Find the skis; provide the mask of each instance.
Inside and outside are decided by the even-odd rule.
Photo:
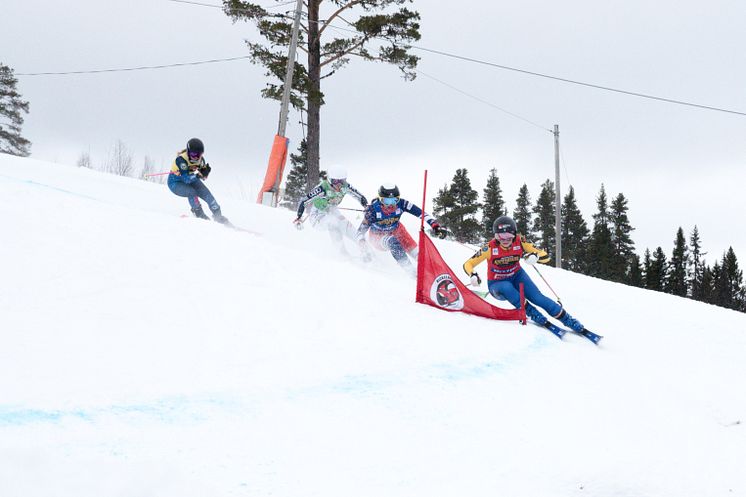
[[[542,326],[552,332],[556,336],[561,339],[568,333],[577,335],[582,336],[597,345],[601,340],[604,337],[584,328],[580,331],[578,331],[562,328],[548,321]]]
[[[261,233],[251,230],[234,225],[229,221],[225,220],[225,222],[221,222],[212,220],[214,222],[226,228],[236,230],[234,231],[242,232],[254,235],[261,236]],[[194,216],[186,214],[183,214],[179,216],[182,218],[193,218]]]
[[[548,321],[544,323],[543,327],[547,329],[560,339],[564,339],[563,338],[568,331],[553,324]]]
[[[489,292],[487,291],[476,290],[466,285],[471,291],[471,292],[480,297],[484,299],[489,295]]]
[[[592,342],[597,345],[603,337],[603,336],[597,334],[591,331],[584,328],[583,327],[583,331],[577,332],[573,330],[573,333],[580,335],[586,338]]]

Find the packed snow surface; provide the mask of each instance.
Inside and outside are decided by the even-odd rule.
[[[693,301],[598,280],[549,267],[540,269],[571,314],[605,337],[598,348],[582,337],[570,336],[561,341],[544,329],[447,312],[414,303],[415,283],[387,254],[377,253],[371,265],[341,256],[326,232],[293,229],[293,213],[214,192],[232,223],[260,234],[233,231],[212,222],[183,217],[189,206],[162,185],[0,154],[0,338],[0,497],[205,496],[363,497],[460,496],[560,497],[571,496],[679,497],[746,496],[746,315]],[[472,250],[457,243],[435,240],[442,254],[456,272]],[[419,205],[422,192],[401,192]],[[405,223],[414,234],[419,222],[410,216]],[[535,273],[529,273],[548,295],[552,294]],[[355,224],[360,213],[345,211]]]

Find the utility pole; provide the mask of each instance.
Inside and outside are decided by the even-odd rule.
[[[295,59],[302,8],[303,0],[297,0],[291,41],[289,49],[284,83],[283,96],[281,106],[280,116],[277,135],[285,136],[289,107],[289,103],[292,86]]]
[[[559,126],[555,124],[553,133],[555,146],[555,180],[556,190],[555,194],[556,198],[555,205],[555,217],[556,215],[555,230],[556,244],[555,265],[558,269],[562,267],[561,253],[561,199],[560,176],[559,143]]]
[[[280,185],[287,156],[287,147],[289,140],[285,137],[294,69],[299,30],[303,4],[303,0],[297,0],[291,39],[288,55],[277,134],[275,137],[264,182],[259,194],[258,202],[275,208],[279,200]]]

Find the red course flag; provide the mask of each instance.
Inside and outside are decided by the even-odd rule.
[[[428,305],[449,311],[458,311],[493,319],[526,321],[525,306],[521,297],[521,309],[505,309],[494,306],[484,300],[472,292],[457,278],[445,262],[432,241],[421,228],[419,238],[419,252],[418,257],[416,302]]]

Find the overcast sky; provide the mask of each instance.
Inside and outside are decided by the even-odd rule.
[[[406,83],[395,67],[357,61],[322,83],[327,103],[322,109],[321,168],[338,163],[348,168],[350,182],[371,197],[380,182],[397,181],[404,195],[420,204],[422,171],[429,169],[431,193],[450,181],[457,168],[466,167],[480,195],[490,168],[496,167],[511,211],[521,184],[525,182],[534,201],[544,180],[554,178],[553,124],[560,125],[563,193],[572,184],[589,227],[601,183],[611,198],[622,191],[628,199],[637,252],[661,246],[669,256],[678,226],[688,234],[697,223],[711,264],[731,244],[746,265],[746,232],[743,217],[746,212],[746,116],[699,109],[599,90],[418,51],[421,58],[419,79]],[[3,0],[0,61],[16,70],[21,94],[31,105],[22,133],[32,141],[32,157],[73,165],[82,152],[89,151],[95,163],[104,161],[115,140],[123,139],[140,162],[148,154],[163,171],[190,136],[203,138],[213,170],[210,180],[215,196],[254,195],[263,178],[280,104],[260,98],[259,92],[266,82],[262,68],[245,60],[168,69],[59,76],[21,76],[25,73],[91,70],[169,64],[246,55],[244,39],[257,36],[251,24],[234,24],[218,9],[161,0],[81,0],[77,1]],[[529,0],[523,2],[416,0],[411,7],[422,14],[420,46],[521,69],[609,87],[746,113],[746,4],[741,0],[569,1]],[[294,150],[302,137],[299,114],[291,112],[287,134]],[[426,76],[435,77],[461,93]]]

